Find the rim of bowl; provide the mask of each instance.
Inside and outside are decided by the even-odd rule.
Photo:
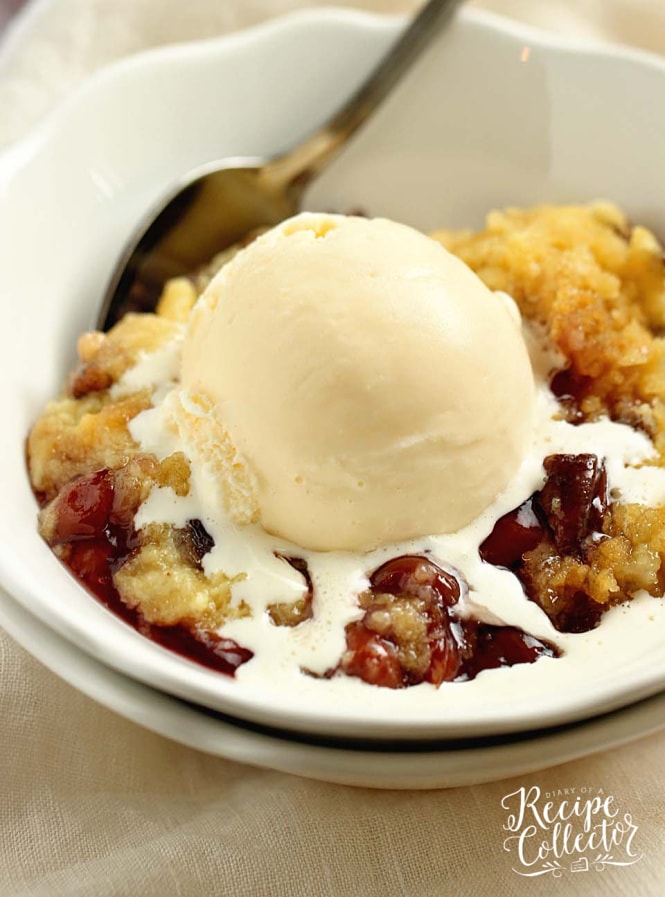
[[[0,187],[30,157],[48,141],[49,135],[63,126],[74,109],[104,84],[126,74],[152,66],[171,65],[253,44],[290,28],[311,25],[324,28],[330,22],[375,32],[393,31],[404,18],[336,8],[324,8],[296,12],[269,20],[246,30],[190,43],[153,48],[115,62],[94,74],[57,106],[25,136],[0,153]],[[516,41],[527,40],[537,46],[561,54],[613,59],[655,69],[665,77],[665,59],[646,51],[586,40],[572,41],[485,11],[463,8],[460,13],[466,24],[495,32]],[[291,708],[275,712],[253,694],[232,694],[233,680],[224,678],[225,686],[215,698],[216,705],[226,704],[228,709],[222,710],[237,717],[301,731],[324,731],[334,729],[353,734],[357,730],[368,731],[361,718],[332,715],[325,708],[316,714],[311,707],[299,714]],[[508,723],[495,715],[471,724],[429,720],[421,724],[408,720],[413,740],[434,737],[422,733],[436,729],[442,738],[454,734],[475,734],[522,729],[535,723],[540,726],[575,720],[601,712],[596,704],[589,706],[588,696],[582,698],[567,697],[565,712],[555,709],[534,719],[532,708],[527,713],[515,714]],[[191,689],[184,694],[178,676],[183,661],[171,654],[165,659],[163,648],[143,640],[146,650],[142,658],[121,657],[122,647],[107,653],[103,660],[108,666],[138,680],[191,700]],[[1,573],[9,591],[31,610],[32,594],[21,581],[21,571],[14,562],[9,546],[1,545],[0,550]],[[76,621],[60,619],[58,613],[50,608],[43,608],[45,622],[72,643],[79,633],[85,638],[78,646],[91,655],[95,653],[84,626],[77,626]],[[615,707],[659,691],[663,687],[645,672],[631,684],[630,694],[621,700],[602,694],[601,707]],[[383,720],[372,720],[366,737],[385,738],[371,733],[381,731]],[[195,699],[205,704],[204,696],[199,694]],[[127,628],[108,612],[111,620]],[[133,630],[127,629],[127,635],[136,635]]]

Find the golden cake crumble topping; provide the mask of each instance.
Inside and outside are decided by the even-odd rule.
[[[493,289],[505,291],[514,299],[526,319],[544,325],[554,347],[561,353],[563,372],[554,385],[571,420],[595,419],[602,415],[645,429],[654,439],[662,458],[665,385],[665,343],[658,335],[665,325],[665,273],[662,247],[652,233],[642,227],[630,227],[620,211],[606,202],[584,207],[539,207],[528,211],[514,209],[488,214],[485,230],[478,233],[439,231],[432,236],[461,258]]]

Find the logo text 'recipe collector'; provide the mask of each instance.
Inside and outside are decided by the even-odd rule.
[[[643,859],[634,842],[638,827],[633,821],[630,813],[622,812],[612,795],[606,795],[602,788],[582,787],[542,791],[537,785],[529,788],[522,787],[504,796],[500,804],[508,813],[502,829],[507,833],[503,843],[504,850],[514,857],[513,871],[523,876],[532,877],[550,874],[555,878],[567,873],[595,871],[601,872],[608,866],[629,866]]]

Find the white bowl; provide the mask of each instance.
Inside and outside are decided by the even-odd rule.
[[[431,738],[513,731],[583,718],[655,694],[665,686],[665,602],[653,599],[611,612],[597,630],[577,637],[584,649],[573,664],[568,657],[484,673],[472,682],[444,685],[416,706],[408,689],[397,692],[357,684],[363,694],[352,707],[339,700],[331,682],[312,681],[308,699],[270,681],[257,689],[194,665],[142,638],[95,601],[65,571],[36,534],[36,509],[24,467],[24,437],[47,399],[56,394],[73,359],[76,335],[92,324],[104,285],[131,227],[166,187],[189,169],[221,156],[268,155],[288,146],[327,116],[372,66],[396,34],[401,22],[338,11],[298,14],[230,38],[146,54],[109,69],[57,111],[41,129],[0,158],[0,269],[3,281],[0,315],[5,376],[1,383],[4,426],[0,528],[0,572],[12,595],[46,624],[96,658],[142,682],[244,719],[307,732],[381,738]],[[310,208],[362,208],[425,228],[444,225],[478,225],[489,207],[608,197],[622,205],[633,219],[665,233],[665,130],[656,113],[665,100],[665,64],[644,54],[570,46],[486,15],[466,12],[436,44],[357,140],[309,194]]]
[[[379,745],[375,748],[333,745],[283,737],[278,733],[252,729],[148,687],[106,667],[44,625],[0,589],[0,623],[14,639],[36,655],[41,663],[94,700],[133,722],[184,745],[231,760],[337,784],[394,789],[421,789],[461,787],[527,774],[614,747],[661,730],[665,724],[665,692],[627,707],[591,720],[528,735],[427,744],[415,752],[412,745],[400,752],[396,745]]]

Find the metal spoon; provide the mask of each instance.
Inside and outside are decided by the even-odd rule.
[[[366,81],[328,121],[303,142],[285,154],[273,159],[238,157],[215,162],[188,174],[143,221],[134,233],[122,254],[107,288],[97,323],[100,329],[107,330],[129,310],[154,310],[166,279],[193,271],[224,249],[240,241],[257,227],[274,225],[298,212],[304,191],[382,101],[442,27],[447,24],[460,0],[428,0]]]

